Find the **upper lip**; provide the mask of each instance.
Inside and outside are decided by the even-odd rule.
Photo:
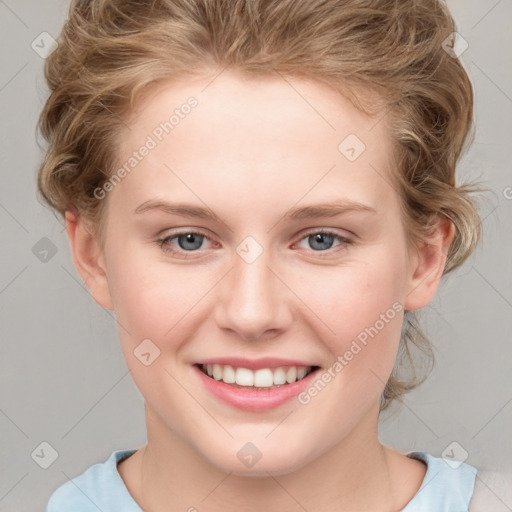
[[[217,358],[211,358],[200,360],[195,364],[210,364],[229,365],[238,368],[245,368],[255,370],[266,368],[276,368],[286,366],[293,366],[312,367],[316,365],[296,360],[272,357],[265,357],[257,359],[236,358],[230,357],[223,358],[222,356]]]

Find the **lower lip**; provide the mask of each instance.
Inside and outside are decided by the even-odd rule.
[[[262,389],[262,390],[238,388],[212,378],[208,376],[195,364],[194,369],[205,386],[211,393],[225,402],[237,408],[252,411],[263,411],[276,408],[295,397],[305,390],[317,376],[319,368],[315,369],[302,379],[291,384],[287,384],[273,389]]]

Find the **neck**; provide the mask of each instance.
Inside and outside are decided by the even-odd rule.
[[[422,464],[409,459],[409,467],[416,477],[404,476],[404,457],[380,444],[377,434],[378,410],[374,410],[350,436],[323,454],[293,472],[276,476],[271,473],[260,477],[241,476],[224,472],[205,459],[181,437],[170,431],[156,414],[146,406],[146,416],[148,431],[148,443],[133,461],[138,468],[138,482],[130,486],[130,492],[146,512],[205,509],[211,512],[249,510],[256,504],[267,512],[294,510],[351,512],[367,510],[387,512],[401,510],[419,488],[424,470],[417,467]]]

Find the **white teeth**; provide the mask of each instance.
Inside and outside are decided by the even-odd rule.
[[[295,366],[272,368],[264,368],[254,371],[243,367],[235,368],[229,365],[213,364],[202,365],[203,371],[216,380],[221,380],[228,384],[236,384],[240,386],[264,388],[269,388],[273,386],[279,386],[293,383],[305,377],[312,370],[312,366]]]
[[[288,383],[292,383],[296,381],[297,379],[297,369],[294,365],[287,370],[286,376],[286,380]]]
[[[235,374],[235,378],[236,384],[243,386],[254,386],[254,374],[251,370],[244,368],[237,368]]]
[[[283,368],[278,368],[274,370],[274,377],[273,379],[274,385],[282,385],[286,383],[286,374]]]
[[[258,369],[254,374],[254,386],[259,387],[269,387],[273,386],[273,375],[271,369]]]
[[[297,369],[297,380],[299,380],[303,378],[306,374],[307,373],[307,369],[305,367],[301,367]]]
[[[235,383],[236,381],[235,375],[235,371],[232,366],[226,365],[224,367],[223,379],[222,380],[226,383]]]
[[[213,367],[213,378],[216,380],[221,380],[223,376],[223,370],[221,366],[217,364],[214,364]]]

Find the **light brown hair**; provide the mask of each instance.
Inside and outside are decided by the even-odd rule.
[[[478,243],[481,228],[479,216],[469,194],[479,188],[455,183],[455,166],[472,129],[473,99],[472,85],[461,63],[443,50],[443,43],[455,30],[454,21],[441,0],[360,0],[73,0],[56,48],[46,60],[45,75],[51,92],[41,113],[38,126],[48,145],[38,176],[38,189],[44,200],[62,215],[71,208],[90,221],[101,242],[105,203],[93,195],[116,169],[117,137],[137,101],[150,86],[229,67],[253,77],[271,75],[312,78],[333,86],[366,115],[383,115],[375,121],[387,123],[394,145],[394,185],[401,198],[404,222],[412,245],[420,244],[429,233],[434,218],[440,214],[454,223],[455,237],[449,251],[445,273],[461,265]],[[415,374],[410,348],[415,347],[432,357],[431,345],[419,328],[412,312],[406,312],[399,356],[381,399],[381,410],[425,379]],[[407,377],[402,373],[407,366],[410,370]]]

